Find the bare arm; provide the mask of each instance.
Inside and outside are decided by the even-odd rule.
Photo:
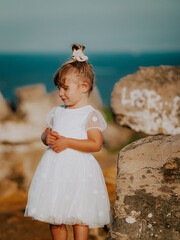
[[[67,148],[71,148],[79,151],[86,152],[99,152],[102,147],[102,133],[99,129],[95,128],[87,131],[87,135],[88,139],[82,139],[67,138],[59,135],[58,137],[55,133],[54,137],[55,136],[59,138],[55,141],[55,143],[51,145],[51,148],[57,153],[62,151],[66,149]]]
[[[102,132],[98,129],[92,129],[87,131],[87,135],[88,139],[86,140],[81,140],[70,138],[69,141],[69,148],[70,148],[84,152],[99,152],[102,147]]]

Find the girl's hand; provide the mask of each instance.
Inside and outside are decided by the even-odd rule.
[[[52,143],[50,147],[51,147],[51,149],[57,153],[58,153],[66,149],[67,147],[68,149],[68,145],[69,143],[68,138],[59,135],[59,137]]]
[[[58,138],[60,135],[55,131],[51,131],[47,133],[46,140],[47,145],[51,145],[55,143],[55,142]]]
[[[60,137],[58,136],[60,136],[58,132],[54,131],[51,131],[50,133],[52,137],[56,138],[56,139]]]

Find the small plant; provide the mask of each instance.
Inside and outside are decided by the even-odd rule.
[[[113,113],[110,107],[103,107],[102,110],[105,115],[107,123],[108,122],[115,122],[114,118]]]

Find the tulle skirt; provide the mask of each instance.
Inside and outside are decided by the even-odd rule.
[[[55,153],[52,149],[48,148],[42,157],[41,161],[38,165],[31,183],[28,195],[28,201],[26,207],[24,216],[57,225],[62,223],[71,225],[78,224],[88,225],[91,228],[103,227],[103,226],[112,222],[112,219],[108,195],[102,172],[100,167],[97,161],[91,153],[83,153],[75,150],[69,149],[59,153]]]

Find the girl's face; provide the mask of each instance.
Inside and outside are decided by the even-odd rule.
[[[73,108],[79,107],[84,104],[84,100],[86,100],[86,96],[88,93],[86,88],[85,90],[85,86],[84,83],[80,80],[78,75],[74,72],[70,72],[65,75],[64,84],[66,86],[60,87],[59,91],[59,95],[62,100],[66,106],[71,107],[75,107]]]

